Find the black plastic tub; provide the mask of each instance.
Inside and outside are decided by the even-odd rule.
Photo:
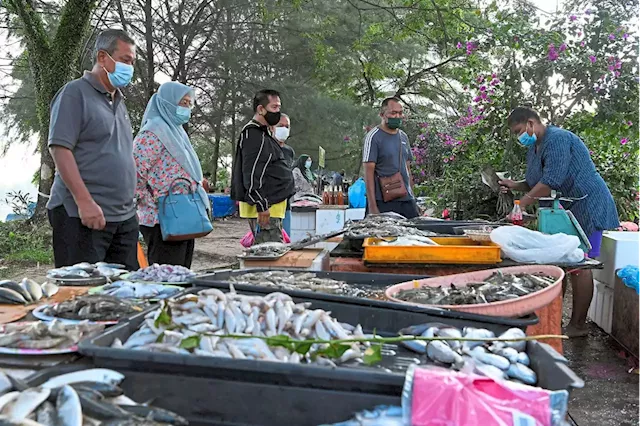
[[[343,304],[356,305],[361,307],[358,312],[369,312],[366,316],[360,315],[355,321],[360,323],[363,327],[372,329],[381,324],[392,330],[398,330],[409,325],[418,324],[425,321],[421,319],[423,314],[453,319],[478,321],[520,328],[525,330],[527,326],[538,324],[539,318],[533,313],[521,318],[509,318],[495,317],[451,311],[435,308],[418,306],[388,301],[354,297],[304,290],[283,290],[271,287],[233,283],[236,290],[246,293],[257,294],[265,294],[277,291],[285,293],[295,298],[301,298]],[[332,279],[345,282],[352,285],[357,285],[361,288],[383,289],[392,285],[426,277],[411,275],[368,273],[336,272],[313,272],[317,277]],[[247,273],[252,273],[283,269],[266,269],[236,270],[223,270],[195,278],[193,282],[194,286],[211,287],[229,290],[229,278]],[[332,305],[327,309],[333,312],[336,308]],[[301,271],[290,271],[295,274]],[[370,324],[369,319],[375,321]]]
[[[355,412],[370,409],[379,404],[400,405],[400,396],[360,393],[260,383],[260,380],[247,381],[179,374],[174,371],[158,372],[145,372],[136,367],[135,369],[117,368],[126,377],[121,386],[127,396],[140,403],[152,399],[152,405],[172,411],[186,418],[191,426],[217,426],[221,425],[234,426],[256,425],[275,426],[285,425],[314,426],[325,423],[335,423],[352,417]],[[72,365],[43,370],[28,379],[29,386],[37,386],[54,376],[93,367]]]
[[[383,360],[377,366],[349,365],[334,368],[314,365],[292,364],[252,360],[244,360],[161,353],[115,348],[110,347],[116,338],[124,342],[140,326],[145,314],[141,313],[127,322],[114,326],[97,336],[79,343],[79,353],[92,357],[94,364],[102,367],[132,369],[137,371],[158,372],[170,371],[180,374],[229,380],[254,381],[276,385],[336,390],[341,391],[400,396],[407,367],[412,364],[422,364],[426,359],[397,345],[383,345]],[[532,369],[538,374],[540,386],[551,390],[579,388],[584,384],[567,366],[567,360],[549,346],[539,342],[529,342],[527,350],[532,360]],[[356,305],[340,304],[294,297],[295,302],[311,301],[314,309],[330,310],[339,321],[362,325],[366,333],[375,328],[379,334],[388,336],[395,335],[402,326],[394,326],[383,319],[371,321],[365,326],[357,317],[367,318],[368,313],[358,313],[363,307]],[[499,334],[509,326],[466,319],[430,316],[423,313],[421,320],[412,324],[435,321],[462,327],[467,326],[487,328]]]

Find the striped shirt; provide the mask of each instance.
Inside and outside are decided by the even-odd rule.
[[[578,136],[571,132],[554,126],[548,126],[538,151],[535,145],[529,148],[527,155],[527,163],[526,182],[532,188],[540,182],[559,192],[565,197],[580,198],[586,195],[584,199],[570,203],[563,203],[565,208],[570,209],[588,237],[594,232],[618,228],[619,224],[618,215],[614,200],[605,182],[597,171],[586,146]]]

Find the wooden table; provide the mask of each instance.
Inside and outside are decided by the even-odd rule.
[[[240,269],[271,268],[300,269],[317,271],[328,270],[330,267],[328,251],[321,249],[303,249],[290,251],[280,258],[275,260],[247,260],[241,259],[240,264]]]
[[[367,264],[360,258],[332,257],[331,262],[331,270],[337,272],[360,272],[409,274],[425,276],[443,276],[494,268],[521,265],[516,262],[510,261],[504,261],[496,265],[431,265],[375,265]],[[539,324],[527,328],[527,335],[551,334],[562,335],[562,293],[550,304],[534,313],[539,317]],[[601,268],[600,262],[589,260],[577,265],[557,265],[566,270]],[[548,343],[561,354],[563,353],[562,340],[549,340]]]

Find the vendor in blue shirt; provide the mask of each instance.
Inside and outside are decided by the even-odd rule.
[[[549,196],[552,190],[556,190],[566,197],[580,199],[565,207],[573,213],[591,243],[592,249],[588,254],[591,258],[599,257],[603,230],[619,228],[619,220],[614,200],[605,182],[597,171],[586,146],[578,136],[571,132],[551,125],[545,127],[536,111],[525,107],[518,107],[512,111],[507,121],[512,133],[517,136],[520,144],[528,148],[527,157],[527,169],[524,181],[504,180],[500,182],[503,187],[526,193],[519,201],[523,209],[535,203],[537,198]],[[587,336],[586,317],[593,294],[593,277],[590,269],[572,273],[571,279],[573,298],[572,316],[565,332],[570,337]]]

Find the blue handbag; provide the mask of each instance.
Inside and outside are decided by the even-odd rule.
[[[158,215],[162,236],[164,241],[179,241],[188,240],[208,235],[213,229],[211,221],[209,217],[208,210],[200,196],[192,191],[190,181],[184,178],[178,178],[171,183],[167,196],[158,197]],[[182,181],[186,182],[189,189],[189,194],[173,194],[173,188]]]

